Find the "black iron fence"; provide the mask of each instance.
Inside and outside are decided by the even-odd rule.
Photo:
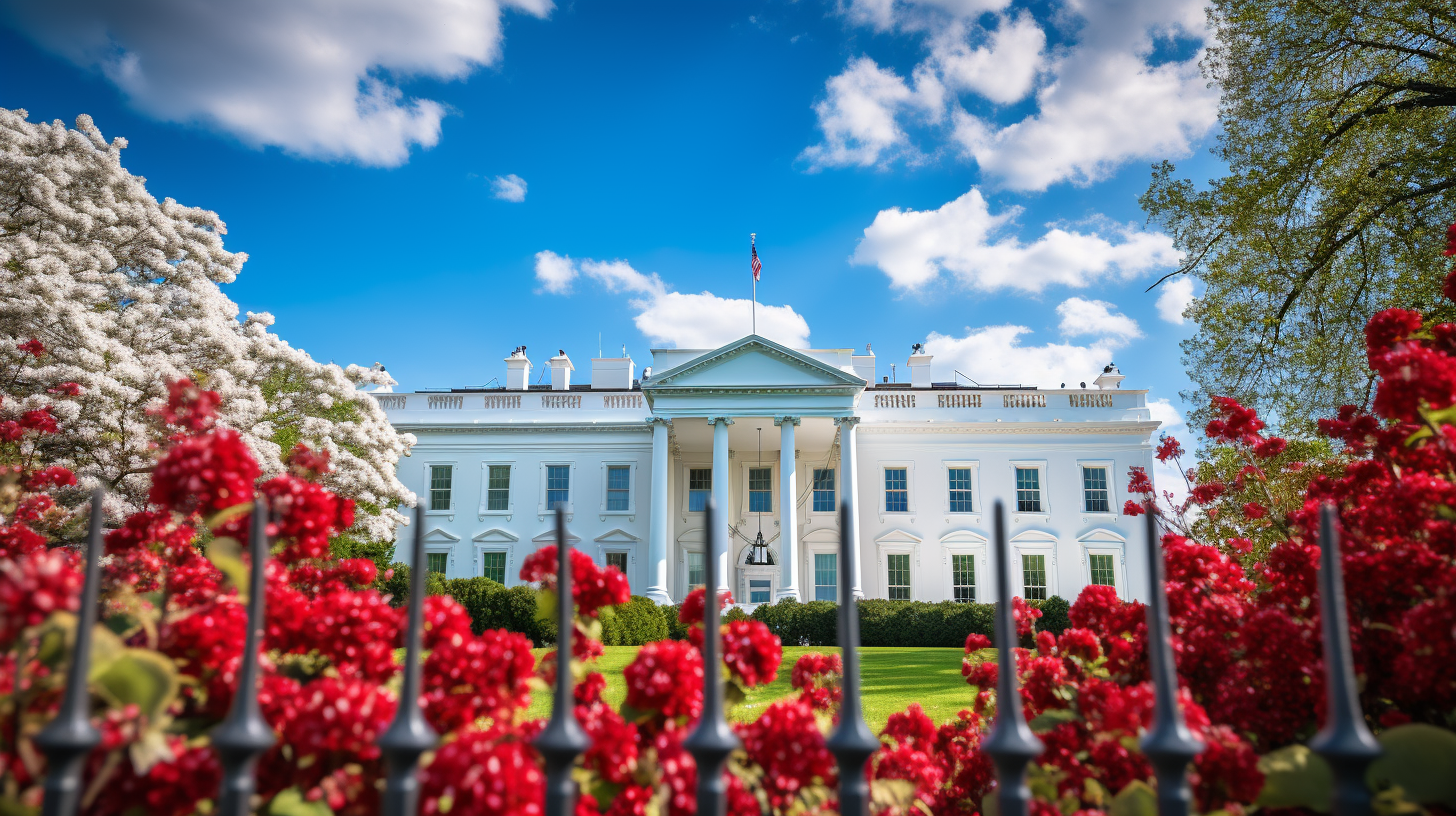
[[[1353,670],[1334,507],[1322,511],[1320,586],[1327,696],[1326,724],[1309,744],[1332,768],[1337,783],[1330,799],[1334,816],[1368,816],[1372,811],[1364,771],[1381,753],[1361,713]],[[60,712],[34,740],[48,759],[43,816],[74,816],[80,801],[83,764],[101,738],[89,720],[88,673],[98,597],[102,491],[93,496],[78,628]],[[260,502],[252,514],[249,547],[252,558],[245,645],[238,687],[228,716],[210,735],[223,770],[216,811],[223,816],[240,816],[250,811],[256,762],[276,741],[258,707],[258,664],[265,605],[264,566],[270,550],[266,512]],[[1163,561],[1155,516],[1147,513],[1146,533],[1151,589],[1147,612],[1149,659],[1156,701],[1153,723],[1140,742],[1156,772],[1159,816],[1188,816],[1192,803],[1186,769],[1204,746],[1187,728],[1176,698],[1177,684],[1165,590]],[[1002,503],[996,502],[993,515],[997,597],[996,632],[999,666],[996,720],[982,744],[996,766],[998,816],[1027,816],[1030,802],[1026,768],[1043,750],[1023,715],[1015,666],[1016,629],[1012,611],[1010,569]],[[419,802],[418,762],[423,753],[435,747],[438,739],[420,709],[422,608],[426,570],[413,568],[411,574],[403,684],[395,719],[378,741],[387,769],[383,806],[384,816],[416,816]],[[826,742],[838,765],[840,812],[849,816],[868,815],[870,793],[863,767],[881,744],[866,725],[860,704],[858,612],[848,581],[839,585],[839,642],[843,654],[842,706],[838,725]],[[703,816],[723,816],[726,807],[725,762],[740,743],[725,719],[723,677],[714,667],[721,651],[719,604],[708,598],[704,615],[704,692],[701,719],[684,744],[697,763],[697,812]],[[578,792],[571,768],[591,742],[574,715],[572,673],[559,664],[552,717],[534,743],[546,762],[546,816],[573,816]],[[558,655],[571,655],[574,634],[569,547],[558,547]],[[844,574],[852,574],[859,555],[842,534],[839,556]],[[705,517],[714,553],[724,546],[711,500]],[[410,564],[424,563],[423,523],[416,518]],[[717,587],[718,558],[705,558],[707,588]],[[840,509],[840,531],[850,531],[854,516],[846,502]],[[564,512],[556,511],[557,542],[567,542]]]

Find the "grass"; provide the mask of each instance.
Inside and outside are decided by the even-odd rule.
[[[890,714],[905,709],[911,702],[919,702],[934,722],[941,723],[953,718],[972,703],[972,694],[961,674],[962,650],[951,648],[861,648],[861,667],[864,713],[871,728],[877,731],[883,727]],[[834,647],[786,647],[776,682],[749,690],[747,699],[729,714],[731,721],[750,721],[771,703],[791,694],[790,673],[797,658],[808,652],[839,653]],[[622,671],[634,658],[638,647],[606,647],[595,668],[608,679],[604,699],[615,708],[624,701],[626,691]],[[528,717],[549,717],[552,693],[534,693]],[[538,658],[547,650],[535,650]]]

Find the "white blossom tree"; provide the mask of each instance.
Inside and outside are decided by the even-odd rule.
[[[272,315],[249,313],[239,322],[239,309],[218,287],[235,279],[247,257],[224,249],[225,225],[216,213],[157,199],[121,163],[122,137],[107,143],[88,115],[78,116],[74,130],[60,122],[29,123],[25,111],[0,109],[0,376],[5,412],[50,406],[63,431],[45,439],[44,459],[74,469],[81,481],[74,500],[81,502],[83,489],[101,482],[113,493],[116,513],[143,506],[155,441],[164,433],[145,411],[166,399],[166,383],[185,376],[223,395],[221,423],[242,432],[266,474],[282,471],[284,454],[298,441],[331,454],[330,488],[359,502],[358,522],[350,534],[360,541],[388,542],[402,516],[393,508],[414,503],[416,497],[396,478],[396,465],[415,440],[395,431],[364,385],[393,385],[384,369],[320,364],[269,331]],[[40,359],[26,360],[16,345],[37,338],[47,347]],[[56,395],[49,390],[63,381],[78,383],[80,396]]]

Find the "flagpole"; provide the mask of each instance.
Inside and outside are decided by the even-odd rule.
[[[752,311],[752,333],[756,336],[756,285],[758,278],[756,271],[753,276],[753,280],[752,289],[753,293],[752,298],[753,302]],[[751,233],[751,245],[756,251],[756,233]]]

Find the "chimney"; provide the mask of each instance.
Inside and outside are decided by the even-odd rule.
[[[633,382],[635,365],[629,355],[618,358],[592,358],[591,363],[591,378],[590,385],[592,389],[630,390]]]
[[[875,356],[872,351],[871,345],[867,343],[865,355],[852,355],[851,360],[854,374],[867,382],[867,388],[873,388],[875,384]]]
[[[1125,376],[1121,374],[1115,363],[1109,363],[1100,374],[1093,383],[1100,389],[1117,389]]]
[[[549,359],[551,375],[551,388],[555,391],[564,391],[570,389],[570,374],[574,368],[569,358],[563,350],[559,350],[558,355]]]
[[[930,367],[933,357],[924,353],[924,346],[918,343],[912,346],[912,354],[909,358],[908,365],[911,371],[911,382],[913,388],[931,388],[931,372]]]
[[[506,386],[507,390],[517,390],[522,391],[527,390],[530,381],[531,363],[526,356],[526,349],[524,345],[516,348],[509,357],[505,359],[507,366]]]

